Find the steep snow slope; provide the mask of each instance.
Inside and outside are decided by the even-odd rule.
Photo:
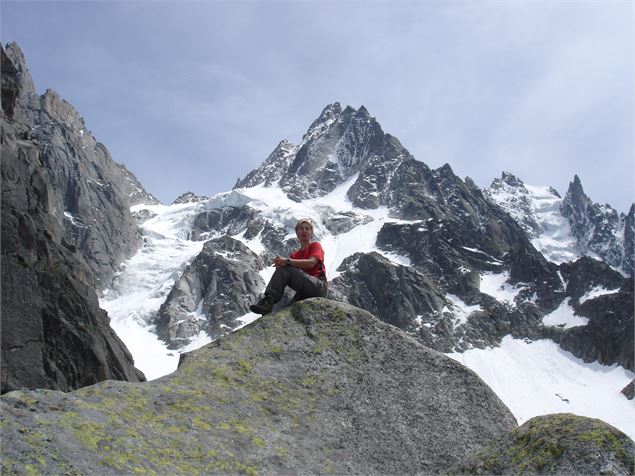
[[[561,213],[562,198],[551,188],[528,185],[508,174],[503,174],[503,178],[495,180],[491,187],[484,192],[487,196],[511,215],[522,227],[527,233],[533,245],[549,260],[558,264],[567,261],[573,261],[580,257],[577,242],[573,235],[568,221]]]
[[[499,347],[495,348],[469,350],[462,354],[454,353],[448,355],[475,371],[494,391],[509,408],[520,424],[535,416],[553,413],[572,413],[604,420],[635,439],[635,401],[629,400],[619,392],[635,377],[634,373],[616,365],[604,366],[595,363],[587,364],[548,339],[530,342],[506,336]]]

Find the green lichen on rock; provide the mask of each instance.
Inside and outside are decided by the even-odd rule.
[[[68,394],[41,390],[12,392],[0,399],[2,421],[2,474],[48,473],[61,474],[197,474],[322,473],[403,474],[440,472],[478,448],[482,440],[504,434],[516,426],[512,414],[474,373],[439,353],[424,347],[397,329],[352,306],[321,299],[310,299],[269,315],[198,350],[182,356],[177,372],[148,383],[103,382]]]
[[[453,468],[450,474],[634,474],[634,443],[629,437],[617,429],[600,420],[569,414],[552,414],[533,418],[510,433],[487,445],[460,465]]]

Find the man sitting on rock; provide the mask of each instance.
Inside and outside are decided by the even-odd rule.
[[[328,289],[324,264],[324,252],[319,242],[312,242],[313,234],[313,225],[309,219],[299,219],[295,227],[296,235],[301,245],[300,249],[292,252],[288,258],[277,256],[272,264],[276,269],[265,291],[264,297],[257,303],[250,306],[252,312],[263,315],[270,313],[274,304],[282,298],[286,285],[297,292],[290,303],[312,297],[326,297]]]

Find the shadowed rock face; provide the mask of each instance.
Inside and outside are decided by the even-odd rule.
[[[96,141],[86,126],[80,114],[54,91],[49,89],[41,96],[36,93],[23,53],[15,43],[7,45],[6,56],[16,71],[17,93],[15,97],[12,119],[19,131],[19,141],[15,143],[18,153],[36,153],[39,159],[38,168],[49,185],[47,192],[50,207],[47,211],[60,225],[60,231],[67,242],[77,247],[84,255],[94,278],[94,285],[99,291],[110,285],[111,280],[120,263],[132,256],[141,244],[136,222],[130,211],[130,206],[139,203],[159,203],[156,199],[147,193],[134,176],[122,165],[115,162],[104,145]],[[3,80],[3,87],[7,87],[6,98],[12,90],[10,84]]]
[[[478,450],[482,441],[502,436],[516,427],[512,414],[474,373],[443,355],[419,344],[400,331],[356,307],[319,298],[302,301],[282,311],[271,314],[182,358],[176,373],[145,384],[106,382],[68,394],[46,391],[19,391],[4,396],[1,402],[3,424],[3,472],[23,472],[29,464],[37,471],[114,474],[142,471],[171,473],[360,474],[395,474],[440,473],[464,460],[467,454]]]
[[[570,414],[554,414],[533,418],[510,433],[487,445],[460,465],[450,470],[451,474],[597,474],[632,475],[635,469],[633,457],[635,448],[632,440],[622,432],[602,421]]]
[[[52,154],[61,157],[69,150],[57,144],[55,137],[68,129],[67,125],[49,124],[53,131],[49,142],[38,130],[35,113],[55,110],[52,93],[47,93],[48,102],[36,95],[19,49],[13,44],[6,54],[2,49],[2,98],[0,152],[2,159],[1,278],[2,282],[1,323],[1,392],[5,392],[19,388],[47,388],[67,391],[108,379],[139,381],[146,379],[133,365],[132,357],[110,327],[108,315],[99,307],[95,290],[97,262],[90,257],[100,255],[106,268],[112,270],[118,254],[100,254],[97,248],[92,248],[93,254],[87,253],[80,243],[72,237],[75,225],[69,228],[64,212],[62,193],[58,179],[66,169],[50,166]],[[113,229],[111,238],[115,240],[125,231],[127,220],[117,221],[128,211],[121,209],[110,224],[123,224],[121,229]],[[93,208],[91,213],[106,216],[108,207]],[[18,60],[11,69],[4,66],[11,58]],[[65,103],[63,111],[70,114],[70,105]],[[97,228],[109,222],[104,217]],[[88,157],[79,153],[74,160]],[[76,194],[77,204],[87,197],[81,199]]]

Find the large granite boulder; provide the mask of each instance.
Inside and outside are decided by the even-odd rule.
[[[3,433],[2,472],[96,473],[111,474],[146,472],[193,474],[235,473],[258,474],[427,474],[444,472],[480,448],[483,441],[502,437],[516,427],[515,419],[492,391],[470,370],[441,354],[421,345],[403,333],[355,307],[318,298],[302,301],[280,312],[274,313],[183,357],[176,373],[145,384],[106,382],[68,394],[48,391],[22,391],[6,394],[0,402]]]
[[[635,445],[627,435],[603,421],[570,414],[552,414],[533,418],[511,432],[488,444],[482,449],[451,470],[450,474],[502,474],[515,475],[519,474],[552,475],[589,475],[593,474],[630,475],[634,474],[634,457]]]

